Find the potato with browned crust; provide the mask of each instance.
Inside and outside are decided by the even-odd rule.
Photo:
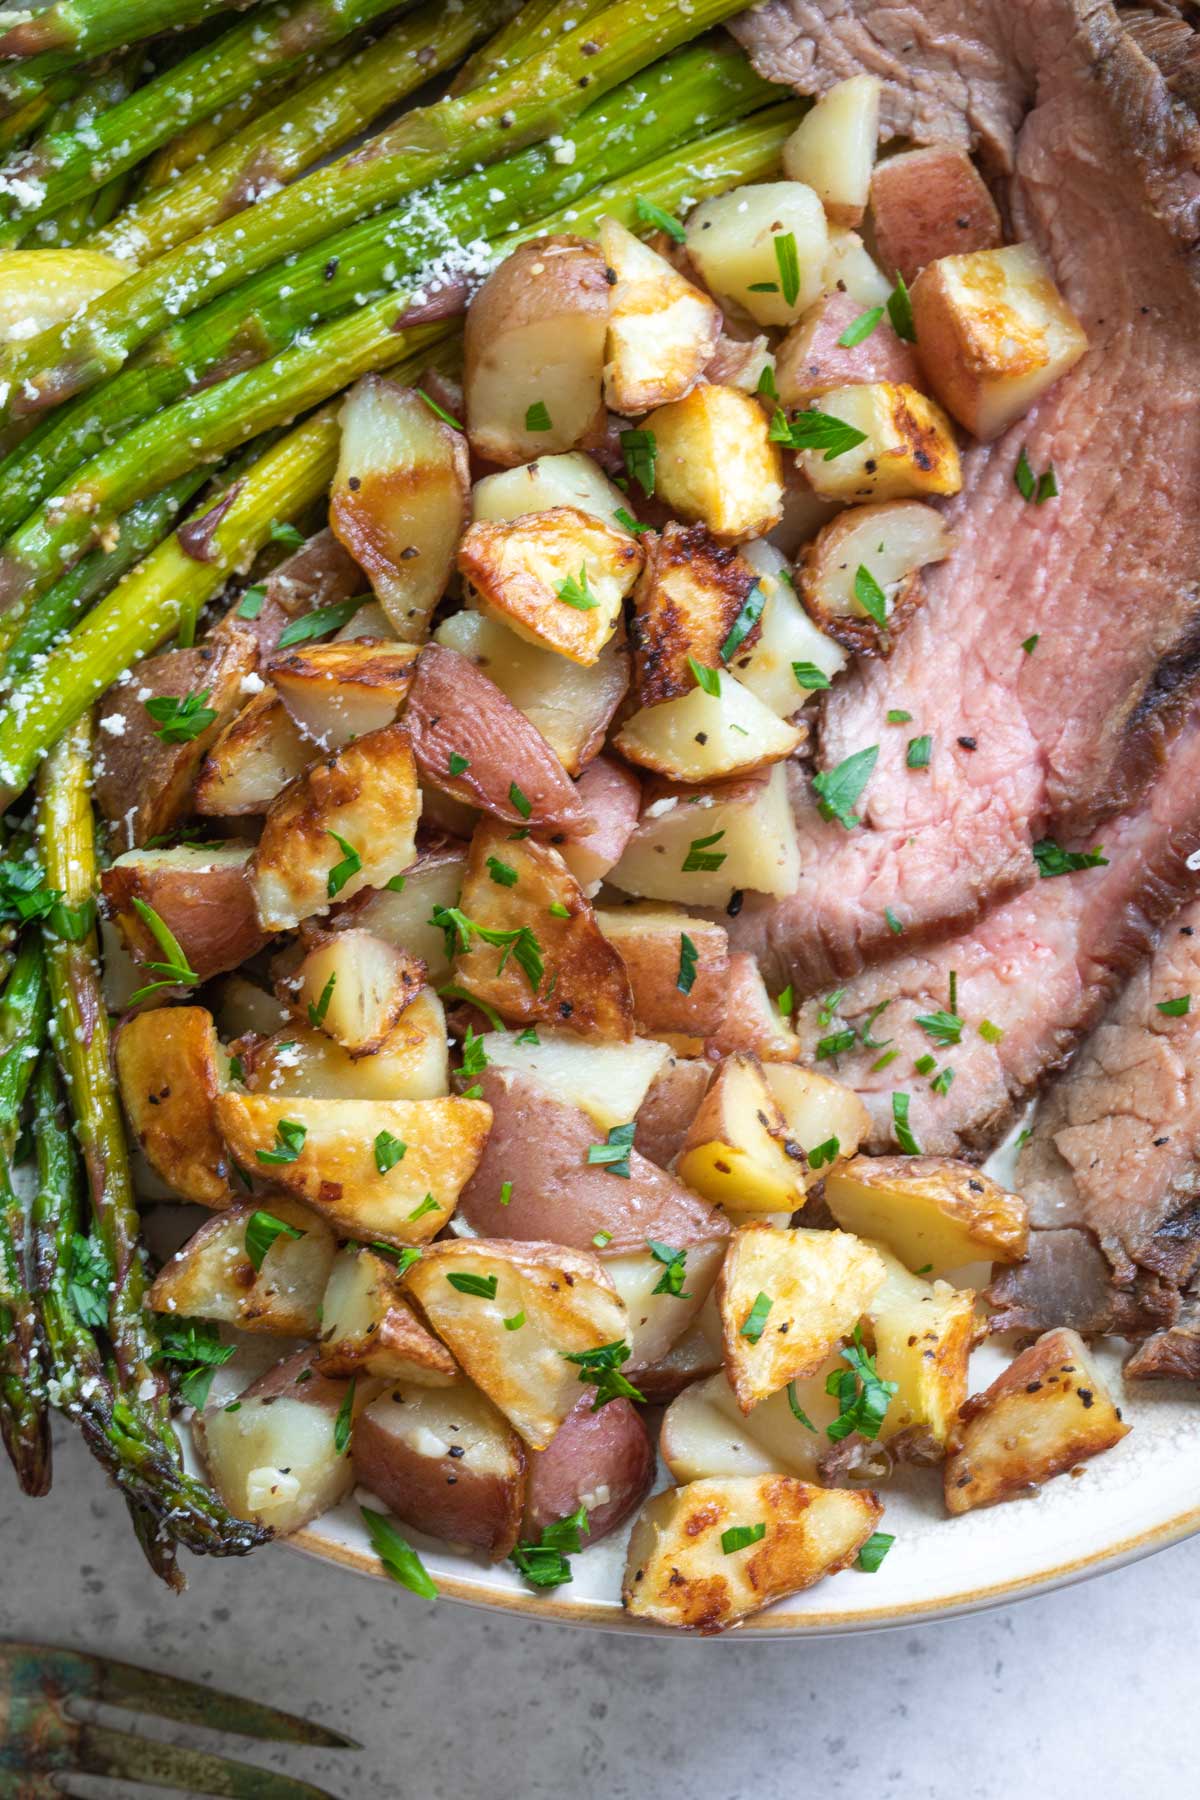
[[[384,1050],[404,1011],[416,1000],[424,985],[425,965],[377,935],[360,928],[314,935],[300,964],[279,983],[280,997],[294,1007],[300,1017],[319,1027],[356,1060]]]
[[[217,1101],[228,1080],[228,1060],[218,1041],[211,1013],[199,1006],[183,1006],[126,1016],[114,1038],[114,1063],[121,1097],[130,1128],[149,1164],[181,1198],[220,1210],[233,1200],[233,1170],[216,1114]]]
[[[227,724],[204,758],[196,781],[192,803],[196,813],[220,818],[264,814],[278,794],[316,758],[318,746],[304,737],[272,685],[267,685]]]
[[[801,1147],[788,1135],[786,1122],[768,1086],[757,1058],[741,1052],[724,1059],[689,1129],[678,1163],[679,1178],[711,1201],[734,1213],[789,1212],[802,1204],[807,1160]]]
[[[261,948],[266,936],[258,920],[248,872],[252,845],[232,841],[208,846],[185,844],[165,849],[142,849],[121,856],[101,873],[101,890],[106,914],[113,921],[132,956],[142,965],[163,961],[163,948],[134,901],[152,910],[178,941],[190,970],[199,982],[237,966]]]
[[[721,326],[721,311],[705,292],[683,277],[670,263],[613,218],[604,218],[600,226],[600,246],[610,275],[611,289],[604,380],[605,397],[610,408],[624,417],[636,417],[655,407],[684,397],[700,378],[715,351]]]
[[[823,527],[805,551],[798,575],[798,589],[809,617],[824,634],[863,656],[888,655],[925,597],[920,570],[949,556],[954,539],[939,511],[917,500],[897,500],[847,509]]]
[[[800,869],[794,817],[788,798],[785,768],[778,766],[695,788],[663,781],[646,785],[640,821],[609,877],[614,886],[631,895],[705,906],[726,906],[735,892],[749,889],[783,898],[795,891]]]
[[[317,1328],[319,1339],[316,1366],[320,1373],[335,1376],[366,1374],[389,1380],[408,1380],[422,1385],[447,1387],[455,1382],[458,1368],[446,1348],[423,1327],[404,1296],[396,1264],[374,1250],[348,1245],[339,1251],[328,1273]]]
[[[252,1222],[263,1219],[264,1210],[252,1203],[231,1207],[203,1225],[164,1265],[147,1294],[147,1305],[165,1315],[200,1318],[228,1324],[244,1331],[294,1337],[314,1337],[320,1326],[322,1301],[335,1257],[336,1239],[328,1224],[314,1211],[280,1195],[271,1197],[264,1247],[251,1256]]]
[[[267,676],[303,736],[318,748],[336,748],[394,722],[413,682],[418,651],[414,645],[354,639],[287,650],[277,655],[268,666]]]
[[[714,536],[729,543],[761,536],[777,524],[782,516],[782,462],[778,445],[770,439],[767,418],[757,401],[733,387],[702,384],[684,399],[656,409],[645,421],[645,429],[654,434],[657,448],[656,491],[667,506],[689,520],[703,522]]]
[[[940,1274],[979,1260],[1018,1262],[1026,1255],[1029,1233],[1028,1207],[1022,1197],[1008,1192],[974,1165],[955,1159],[917,1156],[859,1157],[830,1172],[825,1185],[826,1203],[840,1225],[863,1236],[881,1239],[910,1267]]]
[[[369,1055],[354,1058],[322,1029],[292,1018],[268,1034],[236,1040],[233,1047],[241,1060],[246,1090],[277,1096],[298,1095],[313,1099],[416,1100],[444,1097],[449,1091],[449,1061],[444,1005],[434,990],[425,987],[405,1009],[385,1040]]]
[[[878,381],[844,386],[822,394],[819,411],[846,424],[857,436],[832,459],[823,448],[798,450],[797,466],[818,495],[843,502],[886,501],[957,493],[962,485],[961,463],[953,426],[939,405],[909,384]]]
[[[719,668],[729,657],[721,657],[736,623],[742,621],[735,648],[751,648],[760,634],[759,611],[750,605],[756,589],[756,574],[732,546],[719,543],[702,523],[683,525],[671,520],[650,540],[645,566],[637,586],[631,637],[634,654],[635,693],[639,706],[646,707],[690,693],[697,683],[688,658],[710,668]]]

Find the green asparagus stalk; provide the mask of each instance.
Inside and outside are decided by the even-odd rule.
[[[59,105],[72,98],[84,83],[82,75],[70,72],[49,83],[32,97],[0,120],[0,155],[7,155],[19,148],[39,131],[49,120]]]
[[[97,186],[135,166],[176,132],[181,118],[204,119],[261,82],[304,66],[312,54],[365,25],[394,4],[391,0],[282,0],[278,4],[255,10],[220,37],[95,116],[86,129],[53,131],[10,161],[0,174],[17,181],[37,198],[12,210],[10,234],[93,192]],[[0,232],[0,245],[12,238]]]
[[[97,120],[129,96],[137,82],[139,56],[136,52],[99,71],[83,92],[60,105],[48,122],[46,132],[23,158],[14,158],[0,173],[11,172],[27,161],[46,155],[48,146],[64,137],[92,132]],[[33,228],[28,218],[0,223],[0,248],[11,247],[24,240],[61,247],[76,243],[90,231],[91,198],[64,205]]]
[[[22,1108],[47,1023],[46,981],[41,946],[35,932],[26,932],[0,1006],[0,1433],[24,1493],[43,1495],[50,1487],[50,1437],[45,1385],[40,1361],[38,1312],[27,1273],[25,1247],[26,1230],[25,1209],[13,1186],[11,1163]]]
[[[117,487],[102,500],[98,488],[119,464],[135,482],[161,476],[161,442],[168,437],[196,449],[209,422],[226,413],[236,425],[246,392],[261,392],[273,410],[289,398],[282,370],[300,367],[292,352],[231,394],[214,386],[196,398],[197,418],[165,412],[197,379],[224,365],[275,356],[318,321],[370,302],[335,340],[386,348],[400,304],[392,284],[413,280],[427,264],[463,265],[463,243],[476,242],[482,227],[495,239],[515,222],[529,223],[576,199],[586,187],[632,170],[706,126],[717,126],[758,104],[771,93],[732,43],[685,47],[588,109],[574,129],[575,162],[559,164],[552,150],[538,146],[444,187],[434,209],[395,208],[311,248],[288,268],[285,294],[271,269],[172,328],[130,369],[41,422],[0,466],[0,532],[10,532],[31,507],[58,491],[9,544],[0,565],[0,592],[20,607],[61,569],[62,563],[116,500]],[[322,332],[308,347],[335,380],[334,339]],[[134,428],[147,419],[157,444],[151,452]],[[76,480],[67,480],[87,456],[95,459]]]
[[[553,35],[561,31],[568,22],[579,23],[601,10],[606,0],[578,0],[574,4],[560,0],[527,0],[516,15],[464,63],[448,91],[454,96],[484,84],[505,70],[515,66],[552,41]]]
[[[432,0],[354,56],[347,67],[334,68],[281,100],[264,115],[177,179],[146,192],[90,246],[142,265],[253,203],[265,186],[282,185],[304,172],[323,156],[363,132],[378,117],[433,76],[451,67],[486,31],[513,0],[466,0],[461,9],[449,13],[441,0]]]
[[[228,8],[230,0],[59,0],[0,34],[0,59],[19,59],[0,72],[0,98],[16,106],[32,98],[46,82],[87,59],[136,43],[152,35],[193,25]]]
[[[210,478],[211,468],[205,464],[133,507],[120,522],[119,537],[111,549],[97,548],[73,567],[65,576],[35,602],[3,659],[4,676],[11,683],[25,674],[36,657],[45,653],[51,644],[165,537],[184,506]],[[0,645],[4,643],[6,620],[0,615]]]
[[[243,93],[210,117],[186,126],[148,157],[139,173],[141,192],[148,193],[165,187],[222,149],[286,98],[291,98],[312,80],[344,64],[361,45],[361,35],[341,40],[318,57],[315,71],[292,69]]]
[[[362,151],[349,155],[175,249],[116,287],[73,320],[8,350],[2,362],[6,388],[0,424],[57,403],[119,368],[133,350],[166,325],[171,310],[184,315],[282,257],[293,254],[382,205],[393,204],[435,179],[446,179],[568,127],[588,103],[738,9],[739,0],[619,0],[544,51],[471,93],[412,110]]]

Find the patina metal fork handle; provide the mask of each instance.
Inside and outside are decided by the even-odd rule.
[[[327,1791],[286,1776],[236,1762],[221,1755],[147,1740],[133,1733],[70,1718],[65,1708],[75,1700],[122,1706],[143,1714],[262,1740],[328,1748],[357,1748],[344,1735],[279,1710],[189,1681],[83,1653],[20,1642],[0,1643],[0,1800],[48,1800],[63,1793],[58,1777],[85,1774],[171,1787],[240,1800],[335,1800]]]

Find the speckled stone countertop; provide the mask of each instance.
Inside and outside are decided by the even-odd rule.
[[[20,1499],[0,1469],[0,1633],[107,1652],[201,1679],[324,1719],[363,1743],[362,1754],[252,1752],[265,1765],[303,1774],[343,1800],[693,1800],[851,1800],[1032,1800],[1047,1795],[1123,1800],[1180,1790],[1194,1710],[1200,1601],[1200,1539],[1072,1589],[979,1616],[856,1638],[775,1644],[642,1640],[518,1622],[412,1596],[274,1548],[245,1563],[188,1563],[189,1592],[175,1599],[148,1577],[121,1506],[74,1441],[60,1442],[55,1494],[36,1503]]]

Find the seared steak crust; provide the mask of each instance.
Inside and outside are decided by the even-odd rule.
[[[826,769],[872,743],[881,747],[855,832],[821,820],[800,777],[797,810],[805,872],[794,898],[745,908],[731,935],[805,992],[846,978],[895,948],[885,909],[904,925],[909,945],[945,935],[1036,878],[1029,843],[1044,834],[1077,840],[1135,803],[1155,778],[1200,680],[1200,343],[1197,337],[1200,139],[1194,115],[1177,97],[1193,66],[1178,34],[1135,14],[1130,32],[1106,0],[801,0],[774,0],[734,24],[761,72],[812,92],[865,67],[885,79],[885,127],[921,141],[943,139],[977,146],[992,173],[1004,179],[1014,234],[1037,242],[1089,334],[1089,354],[1010,434],[965,456],[963,493],[946,507],[959,539],[953,556],[928,575],[928,601],[887,661],[862,667],[836,685],[823,706],[818,759]],[[1040,507],[1024,502],[1012,478],[1022,445],[1034,469],[1055,466],[1061,497]],[[932,768],[916,775],[904,762],[909,733],[934,737]],[[890,708],[913,714],[911,726],[887,726]]]

